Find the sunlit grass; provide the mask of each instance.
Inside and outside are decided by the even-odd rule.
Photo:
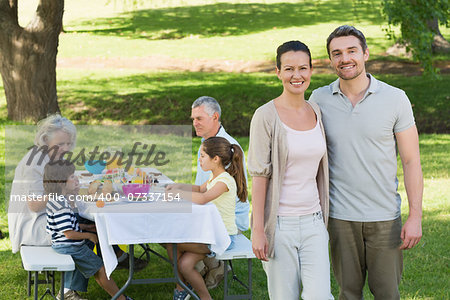
[[[450,152],[450,135],[420,135],[422,165],[424,166],[425,187],[424,198],[423,233],[422,241],[412,250],[404,251],[404,268],[403,277],[400,287],[401,299],[448,299],[450,287],[447,278],[449,263],[449,245],[445,242],[447,238],[450,222],[449,196],[450,192],[450,182],[448,170],[448,158],[434,154]],[[25,294],[26,272],[22,269],[19,255],[12,255],[10,242],[8,238],[0,240],[0,259],[4,263],[0,271],[0,283],[4,288],[0,289],[0,298],[17,299],[22,299]],[[169,283],[149,286],[131,286],[126,293],[138,299],[146,299],[147,295],[151,293],[153,299],[166,299],[172,295],[173,286]],[[254,261],[253,278],[253,299],[268,299],[265,274],[261,266],[260,262]],[[162,263],[151,263],[142,273],[138,273],[138,277],[153,276],[166,276],[171,270]],[[104,293],[92,278],[87,293],[93,299],[99,299],[105,297]],[[399,172],[400,190],[403,199],[402,204],[402,216],[404,222],[407,216],[408,208],[403,183],[402,172]],[[195,178],[196,158],[200,139],[194,137],[192,147],[192,162],[193,178]],[[124,284],[127,274],[125,270],[114,271],[113,277],[120,284]],[[0,210],[0,228],[7,234],[7,224],[5,212]],[[221,286],[211,292],[214,299],[222,299],[224,293]],[[244,149],[248,149],[248,137],[237,139]],[[337,298],[338,290],[336,283],[332,278],[332,292]],[[246,268],[244,264],[238,264],[238,273],[243,276]],[[366,299],[373,299],[366,287],[364,294]],[[0,147],[4,147],[4,139],[0,139]],[[160,247],[154,246],[162,253],[164,252]],[[0,162],[0,169],[5,165]],[[43,287],[39,291],[43,293]],[[435,165],[437,159],[439,163]],[[249,184],[251,188],[251,179]]]

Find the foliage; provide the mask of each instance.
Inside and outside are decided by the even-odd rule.
[[[400,43],[406,45],[408,51],[410,50],[416,60],[420,61],[424,69],[424,74],[436,74],[432,64],[432,47],[433,37],[435,33],[427,24],[432,20],[437,18],[441,25],[448,26],[449,8],[449,4],[448,0],[383,0],[383,11],[388,19],[389,25],[387,31],[389,36],[395,39]],[[400,25],[401,36],[396,36],[391,25]]]

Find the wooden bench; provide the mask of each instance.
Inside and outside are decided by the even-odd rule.
[[[75,269],[75,265],[70,255],[63,255],[56,252],[49,246],[22,246],[20,250],[23,266],[26,271],[28,271],[27,290],[27,295],[31,296],[31,284],[34,284],[34,299],[38,300],[38,284],[44,283],[52,285],[52,291],[48,287],[40,299],[44,298],[45,295],[50,294],[54,299],[56,298],[55,289],[55,271],[61,272],[61,290],[64,290],[64,272],[68,271],[72,271]],[[46,280],[39,280],[38,276],[41,271],[45,273]],[[34,279],[32,279],[33,271],[34,273]],[[63,292],[61,298],[64,299]]]
[[[252,247],[251,241],[242,234],[238,234],[236,237],[234,247],[231,249],[226,251],[221,255],[216,255],[216,259],[224,261],[224,269],[226,270],[224,273],[224,299],[252,299],[252,258],[256,258],[253,252]],[[235,259],[248,259],[248,279],[246,284],[238,278],[233,269],[232,262]],[[229,295],[228,292],[229,287],[228,276],[228,266],[230,266],[232,274],[232,280],[236,281],[243,287],[247,290],[247,294]]]

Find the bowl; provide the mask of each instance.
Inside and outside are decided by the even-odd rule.
[[[105,169],[106,165],[106,161],[94,160],[90,161],[86,161],[84,165],[87,171],[93,174],[101,174],[104,169]]]
[[[130,193],[133,197],[142,197],[143,195],[148,193],[150,189],[150,184],[142,184],[130,183],[132,184],[127,184],[122,186],[123,194],[124,192],[125,197],[129,197]]]

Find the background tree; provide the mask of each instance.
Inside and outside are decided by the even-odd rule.
[[[0,71],[3,81],[7,104],[8,118],[15,120],[29,120],[36,121],[45,117],[50,113],[59,112],[56,87],[56,58],[63,17],[64,0],[40,0],[33,18],[27,26],[21,27],[18,21],[18,0],[0,0]]]
[[[434,74],[435,70],[432,64],[432,54],[438,52],[449,52],[450,46],[441,34],[439,30],[439,24],[448,26],[449,6],[448,0],[383,0],[383,11],[387,17],[389,25],[388,34],[392,37],[399,43],[405,45],[408,51],[411,51],[413,58],[417,60],[422,64],[425,74]],[[400,25],[401,36],[396,36],[391,27],[393,25]]]

